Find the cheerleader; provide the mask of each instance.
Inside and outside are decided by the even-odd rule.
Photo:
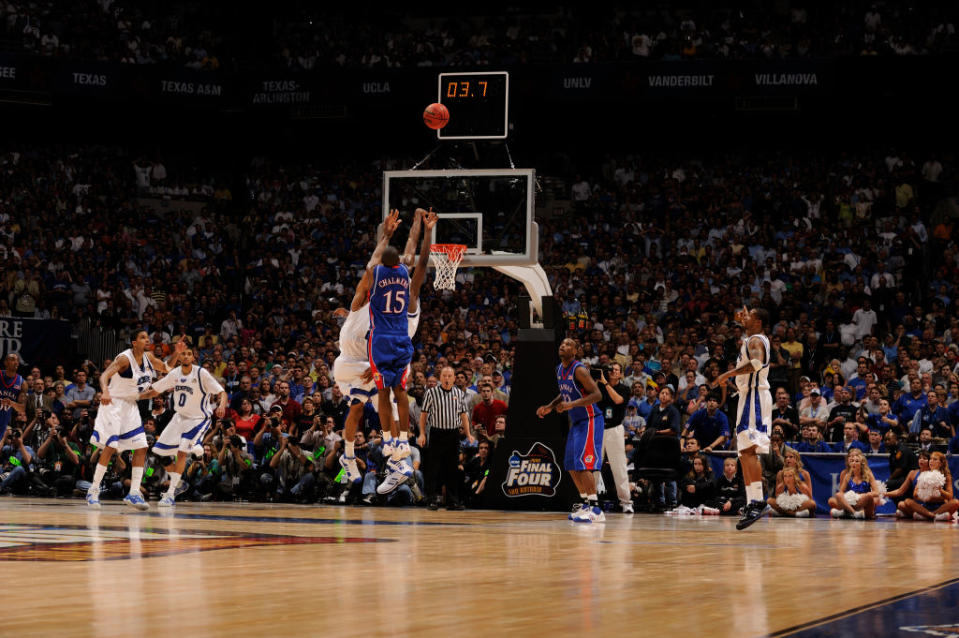
[[[847,456],[847,469],[841,476],[839,489],[835,496],[829,499],[831,517],[840,518],[847,516],[859,519],[875,519],[875,508],[880,496],[880,488],[868,466],[868,462],[861,450],[852,449]]]
[[[780,516],[805,517],[811,517],[815,515],[816,503],[812,498],[811,487],[807,482],[800,480],[798,471],[792,467],[786,467],[780,473],[782,482],[777,484],[776,496],[771,498],[767,501],[771,508]]]
[[[934,452],[930,454],[928,470],[919,472],[915,479],[915,485],[912,498],[908,498],[900,505],[907,517],[910,513],[915,520],[928,520],[945,521],[949,520],[959,507],[959,502],[953,496],[953,488],[951,475],[945,455],[940,452]]]

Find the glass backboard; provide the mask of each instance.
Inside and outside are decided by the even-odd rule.
[[[535,171],[531,169],[465,169],[432,171],[421,170],[384,172],[382,217],[386,217],[391,209],[400,209],[403,222],[391,243],[399,247],[405,246],[415,208],[433,209],[439,216],[439,222],[434,230],[432,243],[459,243],[468,246],[462,266],[498,266],[535,264],[538,260],[538,237],[534,217]]]

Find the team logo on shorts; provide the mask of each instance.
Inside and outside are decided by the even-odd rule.
[[[586,455],[583,459],[584,464],[588,465],[592,463],[594,458],[593,455]]]
[[[550,497],[554,495],[562,477],[562,472],[555,459],[555,455],[551,449],[540,442],[536,442],[525,455],[521,455],[518,451],[514,450],[508,461],[509,467],[502,488],[504,494],[508,497],[543,496]]]

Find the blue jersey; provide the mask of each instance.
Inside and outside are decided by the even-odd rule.
[[[9,377],[5,371],[0,370],[0,399],[8,399],[14,403],[18,403],[24,383],[23,378],[18,374]],[[14,411],[13,407],[4,407],[0,409],[0,436],[2,436],[8,426],[13,419]]]
[[[369,292],[370,338],[378,334],[395,335],[400,334],[408,337],[408,310],[410,286],[410,276],[406,267],[402,264],[392,267],[378,265],[374,267],[373,281]]]
[[[560,393],[566,403],[578,400],[585,396],[585,390],[575,376],[576,369],[580,367],[586,368],[581,362],[575,360],[567,370],[561,363],[557,369],[557,379]],[[602,413],[594,402],[586,406],[574,408],[568,411],[569,417],[573,422],[584,421],[594,418]]]

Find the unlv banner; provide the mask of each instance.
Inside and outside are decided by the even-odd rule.
[[[4,356],[9,353],[18,353],[24,366],[38,366],[43,372],[50,373],[56,365],[70,363],[73,358],[70,325],[67,321],[53,320],[29,319],[14,317],[2,317],[0,321],[0,352]]]
[[[839,487],[839,477],[845,466],[845,454],[801,454],[804,469],[809,472],[812,483],[813,497],[817,505],[817,513],[829,514],[828,499],[835,495]],[[876,480],[885,482],[889,476],[888,455],[868,455],[867,460]],[[730,454],[712,454],[710,460],[714,475],[719,476],[722,472],[723,459]],[[956,473],[959,469],[959,457],[948,456],[948,460],[951,474],[954,480],[954,490],[959,490]],[[890,501],[875,510],[880,514],[895,514],[895,504]]]

